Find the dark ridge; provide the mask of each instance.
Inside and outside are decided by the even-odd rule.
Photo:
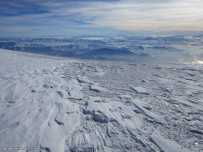
[[[102,48],[100,49],[96,49],[83,54],[80,56],[91,56],[89,55],[93,56],[108,55],[108,56],[119,55],[132,55],[135,53],[131,53],[133,52],[127,50],[127,49],[110,48]]]

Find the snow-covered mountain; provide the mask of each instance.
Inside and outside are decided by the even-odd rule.
[[[86,38],[82,37],[76,38],[29,38],[25,39],[21,38],[0,38],[0,48],[24,52],[37,53],[48,55],[57,56],[77,58],[84,59],[117,60],[122,61],[127,61],[143,63],[149,62],[158,63],[191,63],[197,61],[203,61],[203,50],[203,38],[195,36],[191,37],[181,36],[152,36],[148,37],[144,36],[140,37],[136,36],[127,36],[125,37],[116,38],[112,37],[104,37],[98,38],[92,37]]]
[[[139,64],[123,62],[84,60],[53,57],[12,51],[0,49],[0,148],[5,151],[14,148],[38,148],[38,151],[53,152],[106,152],[163,151],[170,152],[203,151],[203,67],[199,64]]]

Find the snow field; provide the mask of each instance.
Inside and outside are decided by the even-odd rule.
[[[0,120],[0,148],[5,147],[40,147],[41,151],[50,152],[91,152],[146,151],[164,151],[168,152],[177,151],[199,151],[203,150],[203,119],[202,121],[203,107],[202,97],[203,91],[203,68],[199,65],[156,65],[136,64],[116,62],[107,62],[56,58],[9,51],[0,49],[0,55]]]

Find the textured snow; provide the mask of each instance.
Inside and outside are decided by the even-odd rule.
[[[164,151],[167,152],[188,152],[190,151],[182,147],[174,141],[173,141],[166,139],[158,134],[153,133],[155,134],[151,135],[151,139],[153,143],[154,142],[158,146]]]
[[[168,152],[181,151],[203,151],[203,127],[203,69],[202,65],[189,64],[185,65],[166,64],[164,65],[136,64],[120,62],[104,61],[93,61],[61,58],[37,55],[0,49],[0,148],[7,147],[39,147],[41,151],[50,152],[113,152],[124,151],[128,152],[137,151],[164,151]]]

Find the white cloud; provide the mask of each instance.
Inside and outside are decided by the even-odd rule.
[[[106,2],[98,1],[74,1],[52,2],[42,2],[37,4],[47,10],[47,13],[39,14],[22,14],[18,16],[5,16],[0,18],[3,23],[12,25],[21,25],[25,23],[35,24],[39,27],[45,25],[47,26],[55,24],[61,27],[70,27],[74,26],[81,27],[110,27],[115,29],[131,31],[138,31],[142,30],[155,31],[172,31],[176,30],[181,31],[187,30],[198,31],[203,31],[203,1],[201,0],[137,0],[124,0],[120,1],[104,1]],[[81,23],[79,21],[88,23],[90,23],[86,25]],[[78,21],[78,23],[74,23],[74,21]]]
[[[111,27],[118,29],[135,31],[142,30],[168,31],[173,30],[203,30],[203,1],[197,0],[170,0],[162,2],[159,0],[145,1],[137,0],[124,0],[119,2],[90,2],[64,3],[48,3],[47,6],[51,8],[51,12],[60,16],[74,15],[75,18],[80,18],[85,19],[93,26],[98,27],[96,26],[102,27],[106,26]],[[93,19],[88,21],[88,18]]]
[[[92,7],[88,8],[81,12],[81,15],[86,16],[96,16],[96,19],[90,23],[100,26],[108,26],[113,27],[119,29],[136,31],[139,30],[152,30],[161,31],[168,30],[166,31],[175,30],[203,30],[203,2],[198,0],[189,1],[180,1],[164,3],[132,3],[134,2],[124,3],[125,2],[108,4],[105,8],[106,3],[103,5],[99,4],[95,4],[94,7],[96,9],[92,9]]]

